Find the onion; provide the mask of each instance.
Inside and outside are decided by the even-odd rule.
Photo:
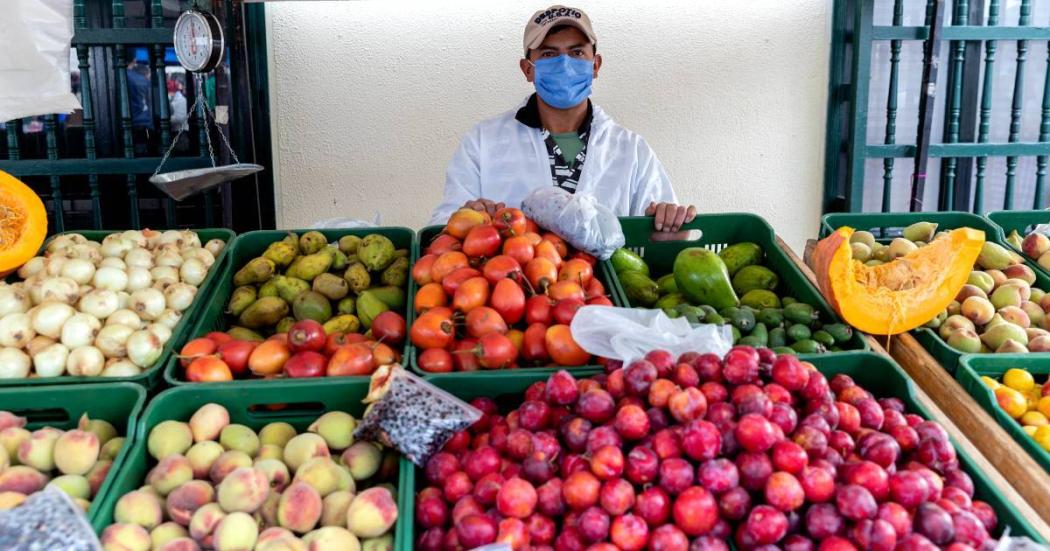
[[[125,271],[116,268],[104,267],[97,270],[93,279],[93,285],[97,288],[108,289],[114,291],[122,291],[126,289],[128,277]]]
[[[33,329],[30,316],[25,313],[10,313],[0,319],[0,346],[19,348],[25,347],[36,335],[36,331]]]
[[[67,358],[66,365],[66,371],[73,376],[96,376],[100,374],[104,366],[105,360],[101,351],[97,348],[93,346],[83,346],[78,348],[71,350]]]
[[[127,290],[133,292],[137,290],[150,287],[154,281],[149,270],[139,267],[132,267],[127,270],[128,281],[127,286]]]
[[[126,325],[136,330],[142,327],[142,322],[139,316],[134,311],[127,309],[121,309],[110,315],[106,320],[106,326],[116,324]]]
[[[152,288],[162,292],[172,285],[178,281],[166,278],[155,280],[151,287]]]
[[[153,267],[153,257],[149,250],[142,248],[134,248],[128,252],[124,258],[125,263],[129,267],[137,267],[149,269]]]
[[[104,377],[133,377],[141,374],[141,369],[130,361],[125,359],[121,359],[112,362],[108,362],[100,375]]]
[[[34,356],[38,352],[51,345],[57,343],[54,339],[41,335],[37,335],[26,345],[25,350],[30,356]]]
[[[106,289],[93,289],[82,297],[78,305],[80,311],[96,318],[100,320],[105,319],[118,310],[119,306],[119,299],[116,292]]]
[[[23,289],[15,287],[11,285],[0,286],[0,318],[11,313],[25,313],[32,305],[28,292]]]
[[[131,309],[137,313],[144,320],[151,321],[157,318],[164,311],[166,303],[164,295],[161,291],[154,289],[141,289],[131,294],[130,301]]]
[[[163,293],[165,298],[167,308],[179,311],[185,311],[192,304],[197,291],[195,287],[185,283],[174,283],[166,288]]]
[[[88,293],[94,290],[95,289],[93,286],[89,285],[80,285],[79,290],[79,295],[81,298]]]
[[[100,262],[99,267],[111,267],[127,271],[127,266],[125,262],[120,258],[114,257],[107,257]]]
[[[156,281],[166,279],[172,282],[179,282],[179,272],[177,268],[168,266],[157,266],[149,270],[155,282]]]
[[[46,264],[45,276],[58,276],[61,274],[61,270],[63,266],[69,259],[63,256],[55,255],[48,257]]]
[[[42,285],[44,280],[48,277],[45,271],[41,273],[33,276],[24,282],[25,289],[29,295],[30,299],[33,304],[40,304],[43,300],[43,290]]]
[[[170,309],[166,309],[154,322],[165,326],[172,330],[181,320],[182,312]]]
[[[61,334],[61,343],[72,349],[92,344],[101,328],[101,323],[97,318],[84,313],[78,313],[70,317],[63,326]]]
[[[101,250],[102,256],[108,258],[123,258],[130,250],[136,246],[135,242],[125,237],[121,234],[114,233],[107,236],[103,240]]]
[[[133,327],[121,324],[112,324],[104,327],[100,330],[95,340],[94,344],[108,358],[118,358],[125,357],[127,353],[126,348],[126,343],[130,335],[138,329],[138,326]]]
[[[94,265],[101,261],[103,257],[100,251],[100,245],[95,242],[86,242],[88,243],[77,244],[66,250],[66,255],[72,259],[80,259],[87,260]]]
[[[56,301],[74,305],[80,296],[78,282],[66,277],[53,277],[44,280],[41,285],[41,298],[40,302]]]
[[[53,377],[62,375],[65,371],[70,349],[61,343],[54,343],[32,354],[33,365],[35,373],[41,377]]]
[[[169,266],[173,268],[177,268],[181,266],[184,260],[177,250],[166,250],[155,256],[155,266]]]
[[[207,275],[208,269],[208,265],[196,258],[190,258],[185,261],[180,268],[179,274],[182,281],[190,285],[196,286],[200,286]]]
[[[29,356],[17,348],[0,348],[0,379],[5,379],[24,378],[28,376],[31,364],[31,360]]]
[[[173,244],[180,248],[186,246],[184,233],[177,230],[167,230],[162,233],[157,242],[158,246],[166,244]]]
[[[24,280],[44,271],[46,268],[46,258],[39,256],[32,258],[20,267],[18,271],[18,276]]]
[[[166,344],[172,334],[171,329],[164,325],[158,323],[154,323],[147,326],[146,330],[158,338],[162,345]]]
[[[62,250],[72,246],[77,243],[73,238],[73,234],[62,234],[54,237],[47,246],[46,251],[49,254],[54,254]]]
[[[58,339],[61,334],[62,328],[66,321],[76,313],[74,309],[67,304],[58,302],[47,302],[40,305],[33,310],[31,314],[32,328],[38,333],[53,339]]]
[[[70,233],[66,234],[72,241],[75,244],[80,244],[87,243],[90,241],[86,237],[81,234],[77,233]]]
[[[201,262],[206,269],[210,269],[215,261],[214,255],[206,249],[202,248],[194,248],[190,249],[186,249],[183,253],[184,262],[191,259],[195,259]]]
[[[118,302],[118,309],[128,309],[130,306],[130,294],[125,291],[117,292]]]
[[[95,272],[95,265],[91,261],[80,258],[74,258],[66,262],[62,267],[59,274],[63,277],[71,279],[78,284],[85,284],[92,280]]]
[[[226,247],[226,243],[220,239],[212,239],[207,242],[204,246],[214,257],[218,257],[219,253]]]
[[[159,244],[159,240],[162,235],[162,232],[146,228],[141,232],[146,241],[145,247],[150,249],[155,248]]]
[[[147,247],[148,242],[142,231],[136,230],[128,230],[121,233],[121,237],[130,241],[134,247]]]
[[[137,366],[145,368],[150,366],[158,360],[162,352],[163,346],[158,337],[154,334],[146,330],[139,330],[130,335],[126,344],[128,359],[132,361]]]

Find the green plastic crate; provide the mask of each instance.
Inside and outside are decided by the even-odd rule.
[[[823,320],[839,321],[838,317],[817,290],[777,243],[776,236],[770,225],[760,216],[748,213],[700,214],[690,223],[683,225],[682,230],[701,230],[702,236],[697,240],[656,242],[651,240],[653,217],[621,217],[620,221],[626,240],[625,246],[640,255],[650,268],[653,275],[672,274],[674,260],[681,251],[690,247],[700,247],[718,252],[733,244],[743,242],[753,242],[761,246],[766,256],[765,264],[781,278],[777,294],[792,296],[813,306],[820,311]],[[632,306],[610,261],[602,261],[603,265],[612,276],[614,287],[621,303],[628,307]],[[869,346],[863,336],[855,330],[853,337],[842,346],[848,350],[868,350]],[[820,356],[815,354],[803,354],[803,359]]]
[[[208,403],[217,403],[226,407],[230,415],[230,422],[248,426],[257,431],[269,423],[279,421],[290,423],[301,433],[318,417],[328,411],[346,411],[360,420],[366,407],[361,401],[367,395],[369,383],[365,378],[338,378],[340,379],[284,381],[282,385],[266,385],[184,386],[164,391],[151,401],[138,424],[136,438],[116,478],[110,485],[100,504],[98,513],[92,520],[92,526],[99,535],[113,520],[113,510],[121,496],[142,486],[149,471],[157,463],[148,454],[147,445],[148,433],[159,423],[166,420],[187,421],[198,408]],[[412,464],[402,457],[399,467],[397,503],[402,504],[410,481],[406,479],[405,472],[411,470]],[[397,536],[401,526],[393,528],[395,535],[394,549],[408,549]],[[411,518],[411,505],[406,511],[399,507],[399,526],[404,518]],[[283,409],[275,410],[265,407],[283,403]]]
[[[931,414],[915,397],[915,390],[906,374],[889,358],[869,352],[855,351],[829,355],[814,356],[810,361],[828,377],[841,373],[851,376],[855,381],[878,397],[896,397],[903,401],[908,411],[929,419]],[[519,370],[507,376],[497,377],[487,373],[478,374],[471,378],[469,385],[464,385],[461,377],[442,376],[431,378],[432,383],[463,399],[484,396],[497,398],[500,403],[520,404],[520,396],[530,384],[547,379],[545,375]],[[974,480],[975,498],[988,502],[997,513],[999,524],[997,535],[1008,525],[1012,536],[1026,536],[1036,541],[1043,541],[1028,520],[1022,516],[1014,506],[1001,495],[965,451],[958,448],[953,440],[960,466]],[[422,487],[422,469],[409,469],[409,481],[402,493],[407,496],[406,507],[413,503],[416,491]],[[413,517],[401,524],[401,540],[414,545],[416,536]]]
[[[158,387],[163,377],[163,367],[176,348],[181,346],[194,320],[211,300],[216,288],[215,282],[218,274],[225,271],[228,257],[227,253],[236,234],[231,230],[219,228],[194,230],[200,238],[202,244],[212,239],[221,239],[227,243],[200,286],[192,304],[183,314],[178,324],[173,328],[171,336],[163,349],[161,356],[154,365],[144,370],[138,375],[130,377],[81,377],[68,376],[22,379],[0,379],[0,387],[15,386],[111,382],[132,382],[143,385],[148,389],[154,389]],[[107,235],[125,230],[82,230],[63,233],[79,233],[89,240],[101,242]],[[7,278],[8,282],[20,281],[17,275],[13,274]],[[50,242],[58,235],[50,237],[41,249],[41,253]]]
[[[417,239],[413,248],[411,265],[414,267],[416,263],[422,255],[422,251],[443,231],[444,226],[427,226],[417,232]],[[599,262],[595,266],[594,274],[604,286],[614,305],[621,306],[619,298],[613,287],[613,276],[603,263]],[[404,362],[416,373],[428,377],[435,375],[419,369],[417,361],[418,350],[408,341],[406,348]],[[411,276],[409,280],[408,315],[407,321],[410,328],[416,317],[414,303],[414,298],[419,288]],[[546,367],[526,368],[530,372],[540,373],[548,375],[561,368]],[[586,366],[567,368],[574,373],[580,370],[592,369],[597,366]],[[496,374],[514,371],[515,370],[496,370]]]
[[[1050,454],[1025,433],[1020,424],[1004,412],[998,405],[993,392],[980,380],[980,376],[989,376],[998,380],[1010,368],[1021,368],[1043,378],[1050,374],[1050,361],[1044,356],[1034,356],[1030,354],[966,355],[961,358],[960,365],[955,374],[956,378],[963,387],[1004,429],[1026,451],[1050,474]]]
[[[999,241],[1023,255],[1023,251],[1007,242],[1006,237],[1012,231],[1016,231],[1023,237],[1036,226],[1042,224],[1050,224],[1050,210],[1033,210],[1031,211],[997,211],[988,213],[984,216],[997,226]],[[1036,271],[1050,278],[1050,270],[1043,268],[1033,259],[1026,257]]]
[[[260,230],[240,234],[229,249],[228,260],[223,273],[218,277],[211,301],[197,313],[196,320],[186,332],[183,339],[178,343],[179,348],[193,338],[202,336],[212,331],[224,331],[230,327],[229,320],[225,313],[226,306],[235,287],[232,281],[234,274],[250,260],[261,255],[270,244],[283,238],[291,231],[301,235],[311,229],[298,230]],[[344,236],[355,235],[362,237],[371,234],[378,234],[388,237],[398,249],[407,249],[411,252],[414,242],[414,232],[408,228],[396,227],[377,227],[354,229],[330,229],[318,230],[332,243]],[[164,380],[170,385],[175,386],[191,384],[226,385],[243,382],[262,384],[280,383],[285,379],[246,379],[228,382],[214,383],[192,383],[181,378],[183,370],[174,354],[167,361],[163,372]],[[406,309],[411,309],[410,298],[406,296]]]
[[[75,429],[81,416],[86,413],[89,418],[105,420],[114,425],[120,435],[125,437],[125,443],[115,459],[105,480],[87,512],[88,520],[93,522],[101,516],[102,504],[108,488],[115,483],[124,461],[133,445],[138,420],[146,399],[146,390],[138,384],[105,382],[88,386],[58,385],[0,389],[0,410],[8,411],[28,419],[26,427],[30,431],[49,426],[64,430]]]
[[[960,212],[922,212],[918,213],[842,213],[825,215],[822,220],[822,236],[829,235],[836,227],[849,226],[859,230],[868,230],[875,234],[879,242],[886,242],[900,235],[902,228],[913,223],[923,221],[938,223],[938,230],[950,230],[964,227],[968,227],[984,231],[988,240],[1009,247],[999,236],[999,229],[987,219],[970,213]],[[939,335],[935,329],[919,328],[912,331],[917,341],[950,373],[954,373],[963,354],[950,347]],[[1034,286],[1044,290],[1050,290],[1050,278],[1032,262],[1025,258],[1025,264],[1032,268],[1036,276],[1036,282]]]

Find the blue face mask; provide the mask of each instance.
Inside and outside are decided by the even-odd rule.
[[[575,58],[566,55],[562,55],[554,58],[544,58],[532,63],[535,69],[534,85],[540,98],[550,106],[560,109],[565,109],[573,107],[579,104],[589,97],[593,80],[594,60]]]

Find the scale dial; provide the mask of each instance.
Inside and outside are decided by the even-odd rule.
[[[210,13],[191,10],[180,15],[174,27],[174,47],[177,58],[182,66],[188,71],[198,73],[210,72],[218,66],[222,59],[224,47],[224,39],[218,19]]]

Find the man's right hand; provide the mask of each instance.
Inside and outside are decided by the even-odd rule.
[[[487,199],[479,198],[479,199],[468,201],[462,207],[488,213],[491,216],[495,215],[496,211],[505,207],[505,204],[501,202],[497,203]]]

